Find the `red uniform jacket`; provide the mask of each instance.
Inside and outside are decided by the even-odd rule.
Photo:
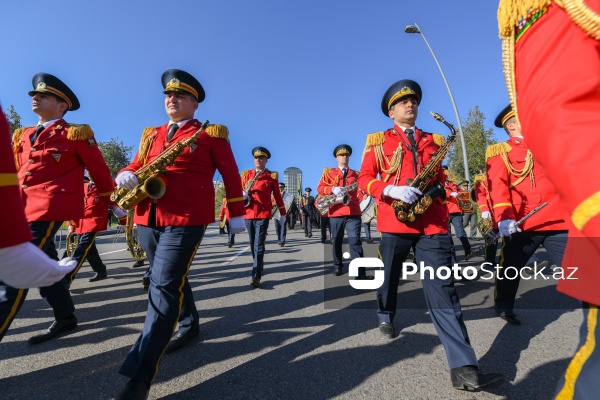
[[[317,190],[320,195],[331,195],[333,187],[343,187],[343,174],[340,168],[336,167],[337,168],[325,168],[321,177]],[[350,196],[350,202],[347,206],[340,203],[331,205],[328,210],[327,216],[330,217],[353,216],[361,216],[360,205],[360,201],[357,194],[358,188],[348,193]],[[358,174],[349,168],[348,169],[346,180],[346,186],[358,181]]]
[[[24,210],[18,187],[18,180],[10,146],[10,135],[9,126],[1,107],[0,109],[0,197],[2,200],[2,207],[0,207],[0,220],[2,224],[0,228],[0,248],[4,248],[9,247],[30,241],[32,236],[29,226],[25,217]]]
[[[109,197],[114,188],[110,171],[95,141],[92,130],[86,125],[72,125],[61,119],[48,127],[39,134],[35,143],[31,145],[30,138],[35,132],[35,127],[22,128],[15,131],[13,138],[13,149],[18,172],[22,200],[25,207],[25,213],[28,221],[61,221],[76,220],[83,217],[84,209],[82,199],[84,195],[82,183],[85,168],[96,183],[101,196],[107,204],[111,204]]]
[[[95,184],[91,182],[84,184],[84,218],[76,221],[76,228],[75,233],[79,234],[103,231],[107,229],[108,219],[108,207],[101,199]]]
[[[243,200],[238,168],[229,143],[227,127],[220,125],[211,125],[197,137],[196,142],[182,152],[171,165],[166,167],[166,174],[159,177],[166,183],[166,191],[163,197],[155,200],[148,198],[139,203],[135,209],[134,223],[147,227],[152,202],[156,200],[156,226],[195,226],[213,223],[215,218],[215,192],[213,181],[216,169],[223,176],[231,216],[243,215]],[[168,123],[159,127],[147,127],[142,136],[140,147],[131,164],[122,170],[134,172],[153,160],[167,147]],[[192,119],[178,129],[172,139],[171,144],[192,136],[202,126],[198,120]]]
[[[458,192],[458,187],[454,182],[450,181],[446,181],[445,185],[446,197],[446,203],[450,214],[457,213],[463,213],[458,203],[458,199],[450,195],[453,192]]]
[[[481,212],[485,212],[486,211],[490,212],[491,218],[493,222],[493,227],[497,229],[497,223],[492,212],[492,205],[487,186],[487,180],[484,175],[481,175],[483,179],[479,180],[477,176],[473,188],[473,196],[475,200],[478,205]]]
[[[224,198],[223,199],[219,214],[219,221],[221,221],[225,215],[226,220],[228,221],[230,220],[228,207],[227,206],[227,200],[228,199]]]
[[[519,227],[523,230],[535,231],[552,230],[566,230],[567,226],[564,220],[565,215],[558,194],[542,169],[536,165],[523,138],[510,137],[509,141],[489,146],[486,154],[487,182],[493,209],[494,218],[497,222],[510,219],[518,221],[536,207],[544,202],[548,202],[547,206],[529,218]],[[523,180],[513,173],[509,172],[508,166],[517,172],[524,169],[528,171]]]
[[[280,192],[278,186],[278,173],[272,172],[265,168],[265,169],[246,193],[250,198],[250,205],[245,208],[245,219],[272,219],[272,207],[271,196],[273,196],[282,216],[286,214],[285,206]],[[243,170],[241,180],[242,185],[245,189],[250,180],[256,175],[256,169],[252,170]]]
[[[448,232],[448,211],[444,201],[436,198],[426,212],[411,223],[399,222],[391,205],[394,199],[384,196],[383,192],[386,186],[393,184],[400,186],[406,185],[406,180],[414,177],[412,155],[407,146],[408,140],[399,126],[394,129],[369,135],[359,177],[359,187],[375,198],[378,206],[378,217],[377,228],[380,232],[395,233],[425,234],[430,235]],[[418,159],[419,165],[424,167],[443,143],[443,137],[416,129],[416,141],[418,145]],[[402,156],[401,163],[397,170],[388,174],[382,171],[390,169],[390,162],[398,158],[394,156],[398,150]],[[446,181],[446,177],[440,164],[436,179],[442,183]],[[381,173],[380,179],[376,176]]]

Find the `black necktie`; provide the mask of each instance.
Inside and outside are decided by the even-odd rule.
[[[179,125],[176,123],[174,123],[169,126],[167,141],[168,139],[169,143],[173,137],[175,133],[179,128]]]
[[[31,144],[33,145],[37,139],[37,138],[42,131],[44,130],[44,126],[42,125],[38,125],[34,134],[31,138]]]
[[[343,185],[341,186],[345,187],[346,186],[346,182],[347,174],[348,170],[345,168],[342,169],[343,177]]]
[[[410,147],[409,145],[409,150],[411,151],[413,158],[413,168],[415,178],[417,175],[417,148],[414,136],[414,131],[409,128],[405,130],[405,133],[411,145]]]

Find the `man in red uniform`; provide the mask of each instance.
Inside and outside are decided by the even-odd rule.
[[[223,199],[219,215],[219,220],[222,221],[224,217],[225,219],[225,227],[227,228],[228,242],[228,247],[231,248],[235,243],[235,235],[231,230],[229,221],[230,219],[229,212],[227,204],[227,200],[228,199],[224,198]]]
[[[95,273],[95,275],[88,281],[93,282],[105,279],[107,278],[107,269],[101,259],[96,246],[95,240],[98,232],[106,230],[108,222],[107,204],[101,198],[98,192],[98,188],[93,181],[87,179],[88,183],[84,183],[84,218],[74,222],[75,226],[70,227],[78,237],[78,243],[71,257],[77,262],[77,266],[67,277],[68,283],[71,284],[77,273],[86,259]]]
[[[465,254],[465,258],[470,258],[471,246],[464,228],[463,221],[463,212],[458,203],[458,193],[459,189],[456,184],[448,179],[448,168],[445,164],[443,167],[446,177],[444,185],[446,193],[446,202],[449,214],[449,224],[453,224],[456,235],[461,242]],[[455,253],[454,256],[456,260]]]
[[[272,210],[274,210],[272,214],[275,223],[275,227],[278,243],[281,247],[285,246],[287,230],[287,224],[281,223],[280,220],[281,215],[278,208],[275,198],[272,195]],[[279,181],[279,190],[284,204],[290,204],[294,197],[287,193],[285,189],[285,183]],[[288,214],[284,220],[285,222],[289,216]]]
[[[520,321],[515,315],[513,310],[521,274],[514,274],[509,267],[513,267],[520,271],[541,244],[545,247],[555,264],[561,266],[567,239],[567,226],[563,218],[564,212],[557,193],[553,186],[546,177],[542,168],[536,163],[522,135],[510,104],[497,116],[494,124],[498,127],[503,127],[509,136],[508,141],[489,146],[486,153],[487,183],[495,221],[498,221],[499,232],[503,239],[499,265],[503,268],[499,271],[495,284],[495,307],[499,317],[512,324],[519,325]],[[528,219],[519,228],[515,223],[545,201],[549,204]]]
[[[473,189],[471,193],[472,200],[476,202],[481,212],[481,220],[492,226],[492,231],[484,238],[486,245],[484,248],[484,258],[485,262],[491,263],[493,268],[496,263],[497,241],[494,240],[492,232],[497,232],[497,224],[493,217],[491,201],[487,185],[487,178],[485,174],[479,174],[475,176]],[[481,232],[483,237],[484,233],[485,232]]]
[[[259,288],[264,264],[265,244],[269,221],[272,217],[271,196],[273,196],[280,213],[280,223],[284,225],[286,218],[286,212],[281,193],[278,188],[278,173],[269,171],[266,167],[268,160],[271,156],[270,152],[264,147],[258,146],[252,150],[255,166],[253,170],[242,170],[241,180],[244,191],[243,195],[246,203],[244,218],[249,237],[251,250],[253,258],[253,264],[251,286]]]
[[[351,259],[363,257],[362,243],[360,238],[361,220],[360,204],[357,193],[357,187],[351,190],[345,188],[358,182],[358,176],[357,172],[349,168],[349,160],[353,150],[348,144],[340,144],[333,150],[333,154],[338,164],[336,168],[325,168],[321,177],[317,190],[318,194],[341,201],[331,204],[328,208],[326,215],[328,217],[333,243],[332,253],[335,270],[334,275],[340,277],[343,273],[343,266],[342,247],[345,228],[347,234]],[[359,268],[359,275],[356,279],[368,279],[365,272],[365,268]]]
[[[315,198],[311,195],[312,189],[309,187],[305,188],[305,193],[300,200],[300,205],[301,223],[303,226],[305,234],[305,237],[312,238],[312,232],[313,214],[317,212],[315,206]]]
[[[9,284],[13,288],[42,287],[51,285],[60,280],[75,267],[76,263],[70,259],[65,259],[58,263],[50,258],[42,251],[31,243],[32,235],[23,210],[23,206],[20,196],[13,155],[9,144],[10,140],[9,125],[0,106],[0,197],[4,205],[0,208],[1,217],[0,238],[0,290],[5,289]],[[4,307],[11,306],[15,303],[0,300],[0,312],[4,313]],[[7,327],[1,327],[0,332],[0,341],[4,335]]]
[[[600,303],[600,270],[597,265],[600,255],[600,184],[594,173],[600,162],[598,151],[600,137],[597,133],[600,127],[600,25],[600,0],[573,1],[501,0],[498,12],[500,35],[503,39],[505,74],[511,100],[533,155],[557,190],[568,217],[569,239],[562,268],[578,268],[579,279],[561,279],[557,285],[558,290],[582,301],[585,320],[580,331],[580,348],[570,365],[564,379],[560,382],[558,398],[596,398],[600,390],[600,349],[592,344],[600,342],[600,325],[597,320]]]
[[[504,382],[503,375],[494,373],[485,374],[479,373],[477,358],[470,344],[466,327],[463,321],[459,299],[451,275],[444,279],[437,273],[442,267],[451,265],[451,254],[452,240],[448,232],[448,212],[446,206],[440,198],[435,198],[424,214],[418,215],[413,222],[400,222],[392,204],[398,200],[412,205],[422,193],[417,189],[407,185],[407,179],[414,179],[444,143],[443,137],[422,131],[415,126],[422,90],[416,81],[406,79],[394,83],[383,96],[381,108],[385,116],[393,120],[394,126],[386,131],[374,133],[368,136],[359,179],[359,187],[376,199],[378,206],[378,229],[382,236],[379,250],[384,266],[384,283],[377,291],[379,330],[390,339],[394,336],[393,320],[396,310],[398,285],[404,262],[414,244],[416,260],[435,270],[434,274],[425,273],[422,283],[428,310],[446,352],[453,386],[458,389],[482,389],[496,387]],[[436,185],[438,189],[446,179],[441,165],[437,165]]]
[[[78,125],[67,123],[63,118],[67,111],[77,110],[80,105],[78,99],[68,86],[54,76],[46,73],[38,73],[32,78],[33,90],[28,93],[32,98],[32,109],[39,117],[39,125],[16,130],[13,137],[13,149],[26,217],[33,235],[32,243],[44,251],[51,259],[59,260],[54,241],[54,236],[64,221],[75,220],[83,217],[83,189],[81,178],[86,168],[97,184],[102,198],[110,203],[109,196],[113,189],[113,185],[110,171],[98,147],[91,129],[88,125]],[[54,312],[55,320],[45,333],[29,338],[29,344],[37,344],[50,339],[62,333],[76,329],[77,319],[74,314],[75,309],[66,278],[47,287],[40,288],[40,295],[47,300]],[[14,312],[0,313],[0,327],[8,327],[26,297],[26,291],[9,288],[6,290],[8,301],[14,304]]]
[[[166,186],[165,194],[158,199],[145,198],[135,206],[134,221],[137,225],[139,240],[147,255],[150,265],[150,280],[148,308],[143,331],[132,347],[119,372],[131,379],[117,399],[146,399],[155,376],[163,353],[179,349],[199,334],[199,320],[192,290],[186,277],[208,224],[215,222],[213,177],[217,169],[223,177],[231,217],[230,226],[235,234],[243,231],[243,201],[238,169],[228,138],[228,129],[222,125],[212,125],[198,133],[202,125],[194,116],[199,104],[205,97],[205,91],[195,77],[182,70],[171,69],[164,72],[162,76],[165,98],[165,109],[170,121],[159,127],[148,127],[143,132],[139,149],[132,162],[118,174],[115,180],[119,188],[134,189],[139,183],[135,172],[152,162],[166,149],[178,142],[199,133],[195,141],[183,150],[166,168],[166,174],[159,176]],[[179,319],[178,331],[173,332]]]

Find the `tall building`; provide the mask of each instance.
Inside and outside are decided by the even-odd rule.
[[[300,168],[294,167],[289,167],[284,170],[284,182],[286,186],[286,191],[291,194],[297,197],[301,196],[302,192],[302,172]]]

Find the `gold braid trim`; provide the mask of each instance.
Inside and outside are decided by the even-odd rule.
[[[474,179],[474,184],[480,182],[485,182],[486,180],[486,175],[484,174],[477,174]]]
[[[498,25],[500,37],[506,38],[504,37],[514,36],[514,27],[518,25],[520,19],[528,15],[531,9],[532,10],[547,8],[551,4],[552,0],[500,0],[498,11]]]
[[[225,125],[215,124],[213,125],[209,125],[205,130],[208,135],[215,138],[219,138],[228,139],[229,132],[227,127]]]
[[[587,223],[593,218],[600,214],[600,191],[598,191],[580,203],[574,210],[571,218],[573,223],[578,230],[582,231]]]
[[[443,135],[439,134],[432,134],[434,142],[440,147],[442,147],[445,143],[445,139]]]
[[[323,183],[329,186],[337,186],[340,177],[338,175],[334,180],[330,175],[331,170],[332,172],[332,168],[324,168],[323,173],[321,179]]]
[[[391,160],[390,160],[385,156],[383,148],[383,144],[378,145],[374,146],[377,165],[380,172],[380,176],[383,178],[383,182],[387,182],[393,173],[394,174],[400,168],[402,161],[403,154],[402,149],[402,142],[398,142],[398,147],[394,153]],[[386,162],[389,167],[388,169],[385,169]],[[387,176],[383,177],[384,172]]]
[[[148,155],[151,144],[155,135],[151,135],[157,130],[153,127],[147,127],[143,131],[139,146],[138,155],[138,162],[143,165],[144,165]]]
[[[27,128],[20,128],[15,130],[12,139],[13,143],[13,150],[15,165],[18,172],[20,169],[20,165],[19,160],[18,153],[21,147],[21,140],[24,133]]]
[[[93,132],[89,125],[83,124],[69,124],[67,131],[67,139],[72,140],[84,140],[90,138],[94,136]]]
[[[534,161],[530,150],[528,150],[526,155],[525,162],[525,166],[520,170],[514,169],[508,158],[506,153],[502,153],[501,156],[507,168],[509,175],[512,175],[518,178],[515,182],[509,185],[509,188],[513,188],[520,184],[529,174],[531,185],[533,188],[535,185],[535,178],[533,172]]]
[[[490,145],[489,145],[486,151],[486,161],[491,158],[502,154],[510,152],[513,148],[506,142],[500,142],[502,143],[498,143]]]
[[[243,186],[245,186],[246,180],[247,182],[247,178],[249,171],[250,170],[243,170],[241,174],[241,177]]]
[[[600,15],[596,13],[586,5],[585,0],[555,0],[555,3],[564,10],[575,24],[591,37],[596,40],[600,40]]]
[[[521,126],[519,121],[517,104],[515,72],[515,58],[514,54],[515,44],[515,36],[513,34],[502,39],[502,57],[503,69],[510,102],[519,128]]]

